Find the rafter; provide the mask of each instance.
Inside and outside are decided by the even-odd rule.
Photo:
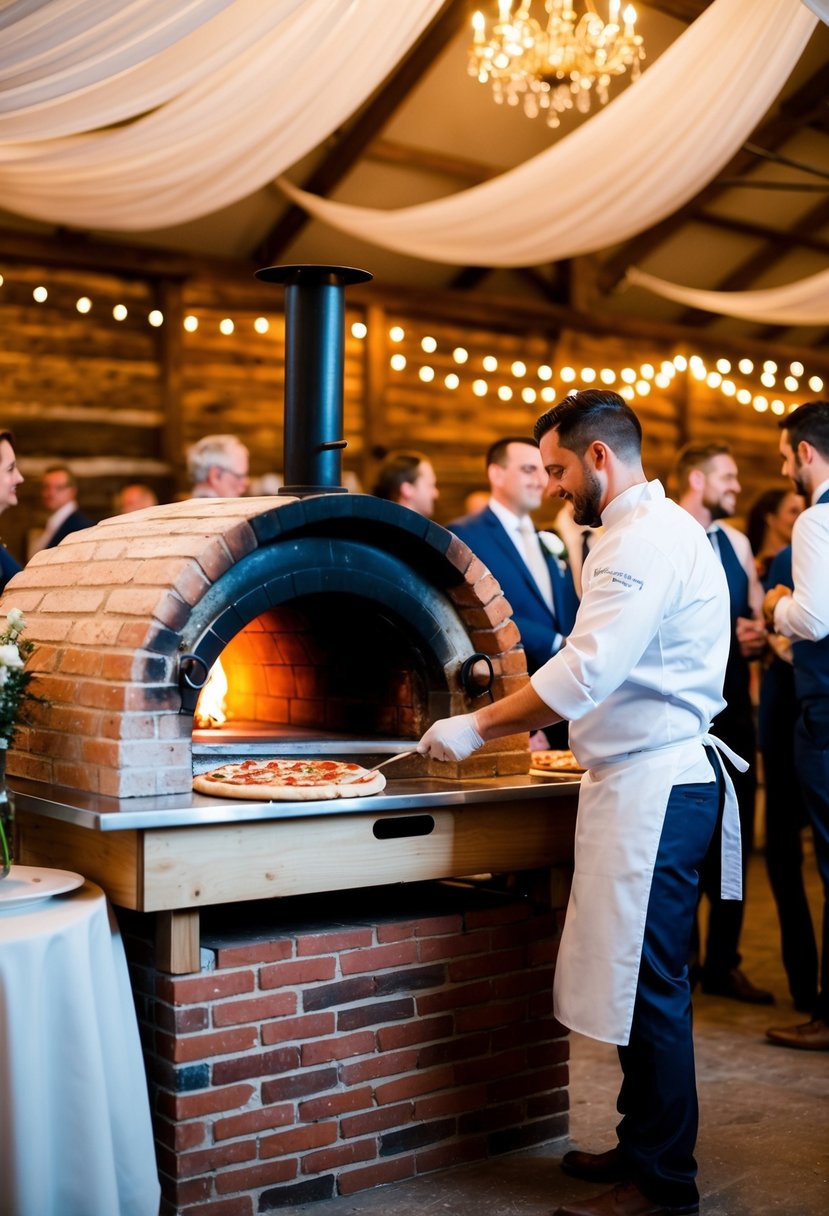
[[[690,201],[664,220],[628,242],[604,263],[601,274],[601,287],[606,292],[613,291],[629,267],[637,264],[685,224],[694,219],[702,208],[708,205],[727,189],[722,180],[740,175],[756,163],[754,155],[741,149],[718,176]],[[782,104],[778,112],[752,135],[752,142],[772,150],[782,144],[791,133],[825,111],[826,107],[826,84],[825,71],[823,66],[795,93]]]

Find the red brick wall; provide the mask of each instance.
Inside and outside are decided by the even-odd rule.
[[[398,893],[374,890],[340,898],[335,923],[295,919],[313,907],[305,900],[279,904],[284,929],[251,925],[233,927],[204,925],[201,975],[176,978],[153,971],[151,949],[132,935],[139,918],[122,925],[132,962],[154,1114],[165,1216],[244,1216],[358,1190],[563,1137],[567,1132],[568,1040],[552,1016],[552,980],[562,911],[538,911],[512,897],[429,884]],[[258,905],[259,913],[275,921],[274,905]]]
[[[29,665],[39,674],[34,689],[50,704],[33,709],[31,726],[21,730],[8,759],[8,774],[116,797],[175,794],[190,791],[192,778],[192,715],[180,713],[182,701],[178,685],[178,662],[194,613],[215,582],[256,549],[279,543],[282,512],[296,506],[293,498],[191,500],[104,520],[93,528],[70,535],[57,548],[41,552],[7,585],[0,603],[0,614],[18,606],[28,617],[27,637],[38,645]],[[526,666],[510,607],[494,579],[463,544],[405,509],[357,495],[345,504],[358,536],[378,523],[378,511],[409,518],[398,530],[383,518],[377,545],[397,554],[402,540],[406,553],[428,554],[443,572],[443,588],[467,632],[471,646],[492,656],[495,668],[494,694],[498,697],[526,682]],[[461,766],[440,765],[441,776],[505,775],[528,769],[526,734],[491,744]],[[330,500],[308,499],[307,511],[318,527],[336,507]],[[454,680],[443,712],[459,712],[472,707]],[[294,509],[302,518],[306,505]]]

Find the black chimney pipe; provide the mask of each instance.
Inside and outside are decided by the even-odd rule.
[[[260,269],[255,274],[260,280],[285,284],[285,356],[284,483],[279,494],[293,497],[348,492],[342,485],[343,414],[345,297],[345,285],[369,281],[373,276],[369,272],[350,267],[315,265],[287,265]]]

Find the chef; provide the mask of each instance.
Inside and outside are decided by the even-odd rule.
[[[582,602],[566,646],[535,673],[525,688],[476,712],[438,721],[424,735],[417,750],[437,760],[463,760],[485,741],[561,719],[570,719],[570,745],[583,768],[575,846],[575,872],[555,978],[555,1014],[563,1024],[586,1035],[617,1044],[623,1073],[616,1147],[602,1153],[569,1152],[562,1163],[567,1171],[590,1181],[620,1183],[596,1198],[561,1206],[554,1216],[648,1216],[699,1211],[694,1148],[698,1123],[687,958],[697,899],[697,871],[715,831],[721,823],[724,897],[741,896],[739,823],[732,785],[718,758],[722,749],[742,772],[746,763],[707,733],[711,720],[723,707],[722,689],[730,632],[726,579],[701,526],[667,498],[659,481],[646,481],[641,462],[641,425],[619,394],[589,389],[569,396],[537,420],[535,432],[549,480],[546,492],[571,501],[576,523],[604,527],[584,565]]]

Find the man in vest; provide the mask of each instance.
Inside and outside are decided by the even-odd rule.
[[[781,421],[780,451],[783,458],[783,475],[790,478],[811,506],[797,519],[792,536],[792,567],[794,590],[780,583],[766,594],[763,613],[769,628],[792,640],[795,686],[799,712],[795,733],[796,766],[813,831],[815,852],[824,890],[823,936],[819,995],[810,1021],[788,1028],[769,1029],[768,1038],[781,1045],[810,1050],[829,1050],[829,401],[814,401],[802,405]]]
[[[749,661],[765,652],[766,640],[762,617],[763,594],[747,536],[720,521],[734,514],[740,487],[737,466],[727,444],[687,444],[680,452],[675,466],[680,505],[702,525],[725,571],[729,594],[732,634],[723,692],[727,707],[714,719],[712,731],[739,755],[752,761],[752,767],[745,774],[731,772],[739,804],[743,854],[743,878],[753,842],[756,784],[753,762],[757,748],[749,682]],[[701,874],[701,888],[709,900],[710,911],[705,953],[699,974],[704,992],[756,1004],[772,1004],[774,995],[753,985],[740,968],[739,940],[742,927],[744,902],[721,899],[719,850],[716,844],[710,851]]]

